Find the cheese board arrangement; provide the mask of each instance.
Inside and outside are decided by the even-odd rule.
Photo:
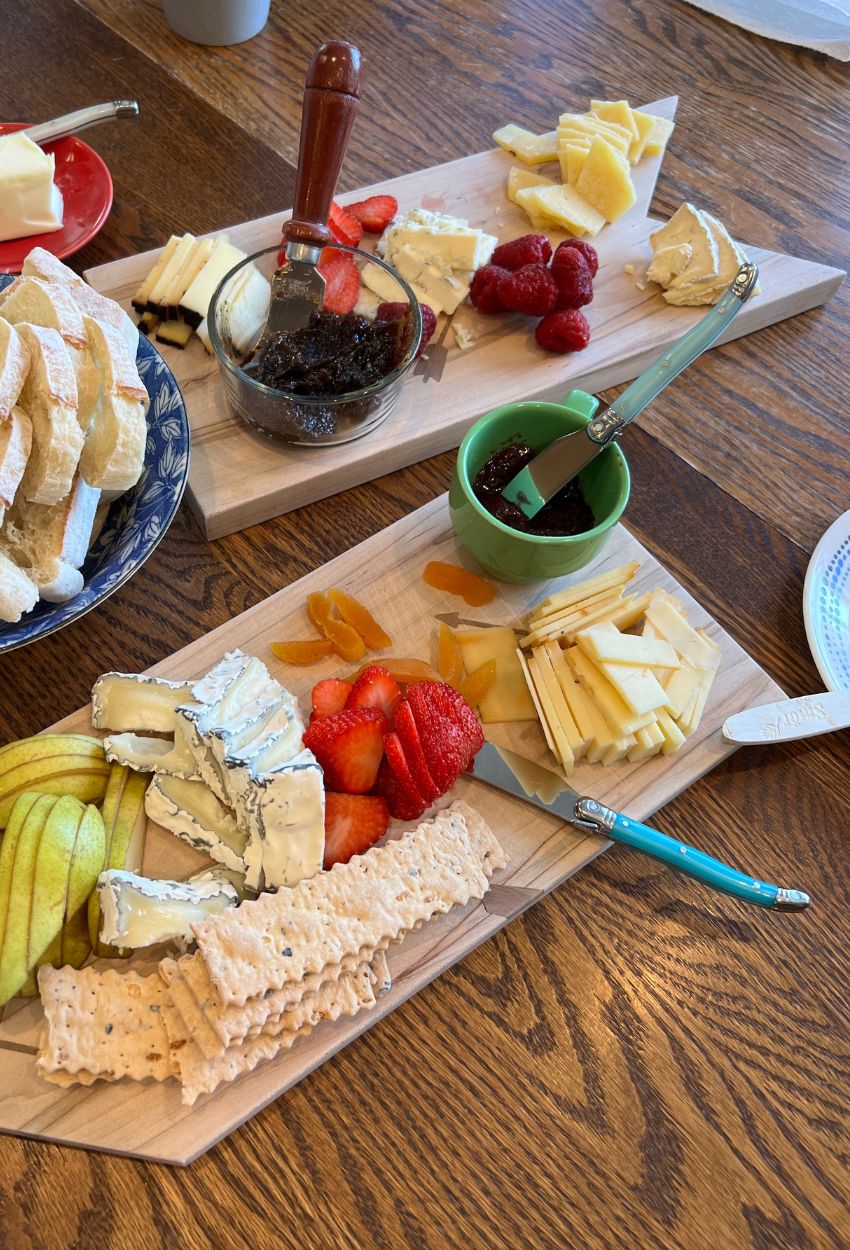
[[[344,445],[297,446],[269,437],[234,418],[218,363],[197,336],[176,308],[150,300],[146,283],[171,246],[88,270],[92,286],[148,320],[185,395],[194,442],[188,498],[208,538],[216,538],[371,479],[377,462],[385,473],[457,445],[472,422],[485,411],[520,399],[557,400],[576,386],[593,393],[633,378],[699,319],[698,301],[713,302],[733,275],[740,249],[715,216],[685,204],[666,225],[649,217],[649,208],[678,102],[673,96],[624,115],[621,102],[593,101],[589,114],[564,114],[550,136],[532,136],[514,126],[495,132],[504,146],[339,196],[338,209],[350,221],[349,207],[366,217],[366,234],[354,236],[358,252],[376,247],[368,226],[385,231],[377,243],[426,307],[437,307],[435,336],[405,375],[391,416],[367,435]],[[555,253],[560,242],[590,230],[599,267],[593,279],[592,302],[577,311],[591,333],[584,350],[543,349],[522,312],[487,313],[464,297],[489,248],[525,236],[530,228],[544,232]],[[746,334],[824,302],[844,279],[841,270],[748,246],[745,253],[760,267],[761,288],[720,341]],[[264,277],[271,277],[287,212],[227,228],[226,243],[244,259],[268,248],[268,257],[255,260]],[[635,164],[628,163],[624,125],[630,115],[637,132],[647,118],[668,124],[651,143],[648,130]],[[374,316],[377,300],[402,300],[399,288],[364,279],[356,311]],[[395,222],[370,221],[366,205],[397,204]],[[239,315],[251,320],[251,299],[244,294]],[[603,207],[588,210],[589,194]],[[649,241],[664,225],[664,233],[652,246]]]
[[[719,728],[733,710],[781,697],[781,691],[621,524],[614,529],[603,553],[579,572],[532,586],[496,584],[479,575],[456,539],[443,496],[154,667],[148,677],[105,673],[94,687],[92,704],[35,738],[0,749],[0,817],[7,826],[0,857],[0,989],[7,1001],[1,1024],[0,1128],[4,1131],[174,1163],[188,1163],[602,851],[605,825],[565,814],[551,788],[597,796],[590,813],[630,813],[618,836],[642,835],[638,823],[730,754]],[[73,891],[49,907],[51,867],[57,855]],[[514,778],[512,798],[488,768],[493,753]],[[64,758],[62,785],[50,787],[55,757]],[[29,892],[14,885],[17,873],[31,875]],[[751,892],[764,884],[732,873]],[[32,899],[22,923],[20,898]]]

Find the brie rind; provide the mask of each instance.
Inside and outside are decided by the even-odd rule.
[[[171,681],[155,676],[109,672],[98,678],[92,690],[92,723],[94,728],[118,732],[133,731],[173,733],[175,727],[175,708],[192,696],[193,683]]]
[[[271,731],[278,731],[290,726],[295,710],[295,698],[270,676],[261,692],[224,723],[212,726],[201,734],[222,786],[222,796],[228,801],[229,789],[227,772],[230,758],[240,760],[244,751],[253,754],[252,743],[258,742],[257,750],[263,749],[260,744]]]
[[[149,946],[168,941],[189,942],[193,940],[192,925],[238,904],[239,898],[236,887],[213,870],[205,870],[184,882],[149,879],[125,870],[106,870],[97,879],[98,900],[101,908],[101,941],[124,950]]]
[[[271,771],[288,762],[302,749],[302,738],[305,726],[296,703],[281,700],[254,738],[226,756],[224,762],[224,784],[228,802],[235,809],[237,821],[241,827],[247,827],[247,814],[244,797],[252,779]]]
[[[219,798],[224,798],[224,791],[204,736],[210,729],[224,725],[235,716],[242,707],[264,693],[272,694],[274,688],[283,689],[272,680],[263,662],[238,651],[229,654],[194,686],[192,699],[176,709],[176,719],[185,735],[201,776]]]
[[[253,889],[271,889],[294,885],[302,879],[312,877],[321,870],[324,851],[324,790],[322,770],[311,751],[305,749],[277,769],[252,779],[244,796],[249,836],[244,855],[247,887]]]
[[[131,732],[120,733],[107,736],[102,742],[107,760],[126,766],[136,771],[149,772],[188,779],[198,776],[197,764],[177,726],[174,739],[145,737]]]
[[[692,284],[677,290],[678,284],[672,284],[672,289],[665,293],[665,298],[670,304],[693,306],[715,303],[725,291],[734,278],[739,268],[746,260],[745,254],[730,236],[723,225],[709,213],[703,210],[702,215],[708,226],[718,251],[719,261],[717,277],[707,286]]]
[[[713,235],[702,213],[691,204],[686,202],[679,207],[666,224],[650,236],[650,245],[654,254],[662,249],[686,243],[691,246],[691,257],[687,264],[670,282],[671,288],[678,288],[698,282],[710,285],[716,282],[719,269],[719,251]]]
[[[202,781],[187,781],[172,777],[155,777],[145,794],[145,809],[150,819],[225,866],[237,872],[244,872],[245,868],[243,856],[247,835],[239,829],[232,812],[222,804]]]

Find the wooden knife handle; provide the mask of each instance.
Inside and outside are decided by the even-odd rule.
[[[326,223],[358,104],[361,68],[360,51],[348,42],[335,41],[322,44],[313,55],[306,77],[294,206],[291,220],[283,226],[286,240],[319,246],[329,243],[331,236]]]

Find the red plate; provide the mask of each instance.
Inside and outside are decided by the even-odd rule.
[[[113,198],[113,187],[109,170],[99,155],[75,135],[44,145],[44,151],[55,154],[55,181],[64,197],[64,224],[61,230],[0,242],[0,272],[19,273],[24,259],[33,247],[40,246],[62,259],[79,250],[93,238],[102,227],[109,213]],[[24,128],[31,123],[0,123],[0,135]]]

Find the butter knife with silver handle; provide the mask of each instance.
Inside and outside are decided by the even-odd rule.
[[[41,144],[55,141],[76,133],[93,125],[122,118],[138,116],[139,106],[136,100],[117,100],[87,107],[49,121],[33,125],[20,132],[37,144]]]
[[[845,690],[811,695],[771,703],[748,709],[727,719],[722,728],[722,737],[728,742],[740,745],[751,745],[798,740],[850,727],[850,691]]]

